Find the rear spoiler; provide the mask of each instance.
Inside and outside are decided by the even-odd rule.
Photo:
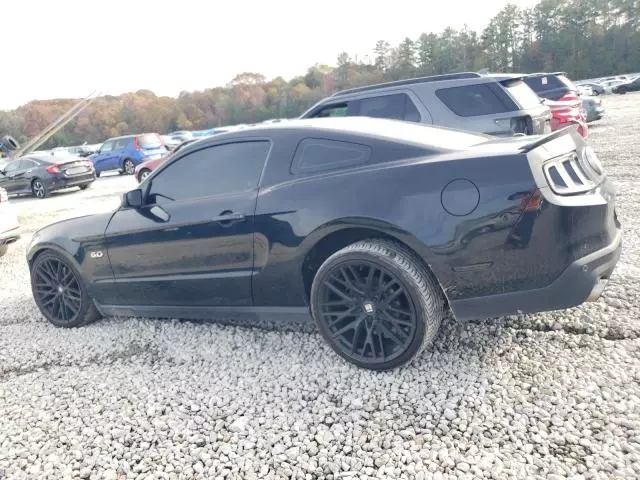
[[[520,152],[527,153],[544,144],[552,141],[565,135],[570,134],[571,130],[577,130],[577,126],[572,125],[545,135],[539,137],[535,140],[520,147],[519,150]]]

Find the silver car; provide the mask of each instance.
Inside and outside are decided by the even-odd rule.
[[[543,104],[535,92],[518,76],[497,74],[485,75],[473,72],[459,73],[417,78],[344,90],[320,101],[304,113],[300,118],[309,118],[343,116],[363,116],[387,118],[428,124],[501,136],[542,134],[551,132],[551,113],[549,107]]]

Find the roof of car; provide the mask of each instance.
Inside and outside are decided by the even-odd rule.
[[[215,143],[221,138],[229,138],[239,136],[245,137],[273,131],[300,130],[308,130],[309,135],[315,132],[345,133],[372,138],[378,138],[401,142],[432,146],[438,148],[455,150],[484,142],[491,137],[481,133],[464,131],[419,123],[379,118],[353,116],[354,117],[346,117],[296,119],[268,124],[259,124],[232,132],[219,134],[202,140],[202,143]]]
[[[482,74],[475,72],[459,72],[449,74],[437,75],[420,77],[376,84],[352,88],[339,91],[333,94],[332,97],[335,97],[349,94],[391,87],[414,84],[432,82],[474,78],[483,78]]]

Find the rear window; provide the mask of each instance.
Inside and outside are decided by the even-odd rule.
[[[577,90],[576,86],[564,75],[547,75],[543,76],[526,77],[524,80],[530,88],[537,92],[544,92],[550,90],[561,88],[568,88],[572,90]]]
[[[367,162],[371,155],[371,149],[369,146],[355,143],[314,138],[309,138],[301,141],[297,147],[291,167],[291,173],[308,173],[334,169],[363,164]]]
[[[540,106],[540,97],[524,82],[520,80],[507,83],[504,87],[507,91],[520,107],[522,109],[534,108]]]
[[[445,88],[436,90],[436,96],[451,110],[457,115],[463,117],[467,117],[485,115],[508,112],[512,110],[490,87],[488,84],[478,84],[458,87]]]
[[[163,144],[161,137],[157,134],[145,134],[139,136],[138,139],[139,143],[142,148],[154,148],[162,146]]]

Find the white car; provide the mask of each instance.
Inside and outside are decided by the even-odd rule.
[[[594,92],[592,87],[587,85],[577,85],[578,92],[583,96],[594,96]]]
[[[8,251],[8,245],[18,240],[20,236],[20,227],[15,209],[9,202],[7,193],[5,189],[0,188],[0,258]]]

